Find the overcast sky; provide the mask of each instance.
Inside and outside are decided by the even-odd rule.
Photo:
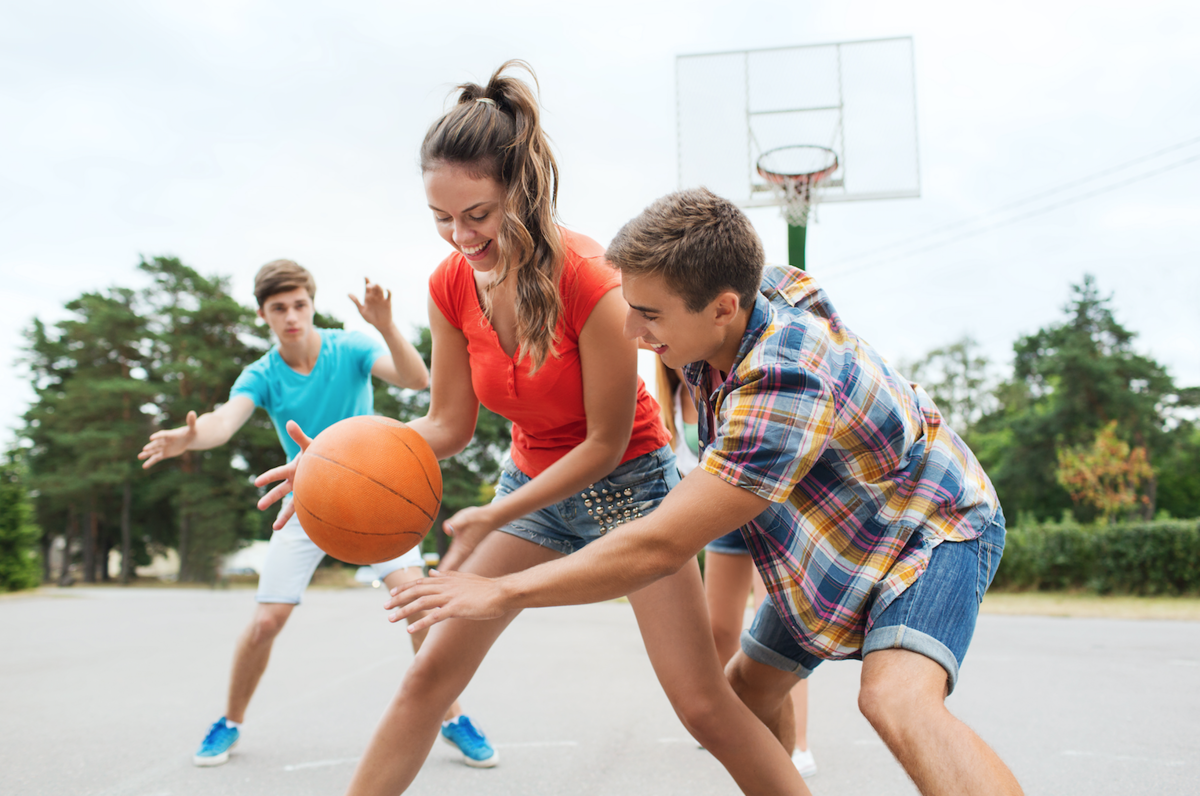
[[[250,303],[252,275],[264,261],[288,256],[310,267],[319,282],[318,307],[364,328],[345,295],[366,275],[396,290],[395,315],[406,326],[425,322],[425,279],[448,250],[433,228],[416,165],[417,146],[457,81],[484,79],[505,58],[525,58],[538,70],[547,130],[557,147],[562,176],[560,211],[565,224],[604,243],[649,201],[676,188],[674,61],[679,54],[904,35],[914,36],[922,194],[920,199],[822,206],[809,235],[809,269],[824,284],[849,326],[893,360],[910,360],[970,333],[1001,368],[1016,337],[1059,319],[1071,285],[1090,272],[1114,298],[1119,320],[1139,333],[1138,348],[1167,364],[1179,383],[1200,385],[1200,161],[1200,142],[1029,203],[1017,201],[1200,136],[1200,7],[1194,2],[927,2],[605,2],[414,3],[410,2],[188,2],[6,3],[0,12],[0,430],[16,426],[32,395],[16,361],[30,319],[60,320],[64,303],[84,291],[143,284],[135,269],[139,256],[175,255],[205,274],[229,275],[237,297]],[[773,262],[786,261],[786,229],[774,209],[752,212]]]

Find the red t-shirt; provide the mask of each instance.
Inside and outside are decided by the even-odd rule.
[[[620,274],[603,258],[603,249],[592,239],[561,229],[566,251],[559,287],[564,307],[558,322],[557,357],[549,355],[541,368],[531,376],[528,356],[519,362],[505,353],[480,304],[472,269],[460,252],[450,255],[438,267],[428,281],[431,297],[446,319],[466,336],[473,389],[484,407],[512,421],[512,457],[519,470],[534,478],[585,439],[587,431],[578,337],[596,303],[610,290],[620,285]],[[621,461],[625,462],[666,445],[670,438],[660,419],[660,410],[639,376],[637,388],[637,407],[630,441]]]

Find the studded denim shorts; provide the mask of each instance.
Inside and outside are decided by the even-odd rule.
[[[499,530],[565,554],[581,549],[590,542],[654,510],[679,479],[674,453],[668,445],[618,465],[606,478],[597,481],[567,499],[532,513],[504,526]],[[499,500],[532,480],[529,476],[518,470],[510,458],[506,457],[494,499]]]

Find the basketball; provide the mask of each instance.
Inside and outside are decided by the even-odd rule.
[[[293,505],[303,529],[317,546],[341,562],[363,565],[383,562],[397,557],[419,544],[434,522],[441,503],[442,481],[437,459],[424,438],[401,422],[380,416],[358,416],[339,421],[321,432],[299,459],[293,486]]]

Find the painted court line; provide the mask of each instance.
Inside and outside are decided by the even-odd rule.
[[[1071,757],[1104,757],[1105,759],[1123,762],[1140,762],[1171,767],[1187,765],[1186,761],[1170,761],[1127,755],[1105,755],[1095,752],[1091,752],[1071,750],[1064,750],[1061,755]]]
[[[353,758],[346,758],[318,761],[289,765],[283,767],[283,771],[293,771],[324,767],[328,767],[340,765],[357,763],[360,758],[357,757]]]

